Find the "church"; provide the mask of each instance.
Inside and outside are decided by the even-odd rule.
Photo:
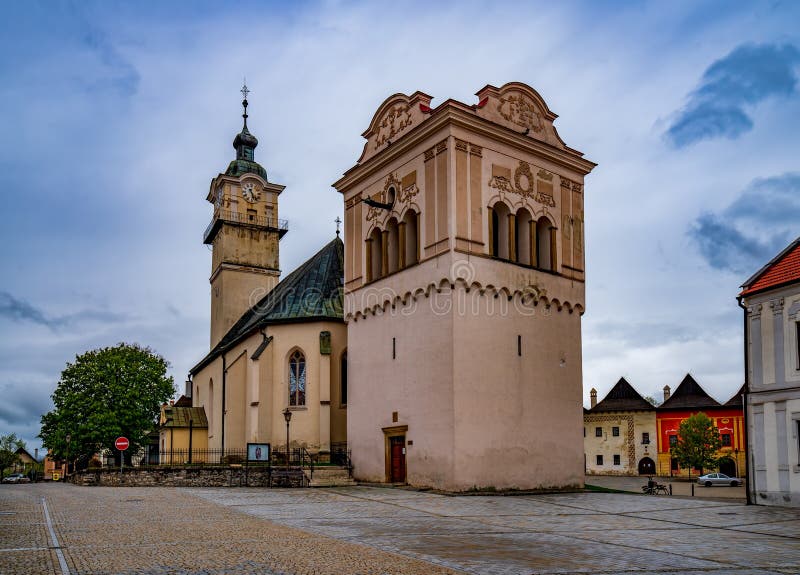
[[[583,484],[581,317],[585,309],[584,178],[596,166],[562,141],[553,124],[556,117],[535,89],[517,82],[481,88],[473,105],[449,99],[432,108],[432,97],[420,92],[392,95],[379,106],[364,134],[364,152],[334,185],[344,202],[344,243],[337,236],[314,256],[279,282],[279,243],[289,227],[278,216],[278,199],[285,187],[269,182],[266,170],[255,161],[256,138],[248,131],[246,90],[244,126],[235,139],[236,159],[211,184],[207,199],[215,208],[203,241],[212,246],[210,353],[191,370],[192,404],[207,413],[209,448],[242,448],[248,443],[271,443],[275,451],[285,445],[283,411],[291,411],[291,444],[322,454],[346,442],[357,480],[408,484],[448,490],[573,488]]]

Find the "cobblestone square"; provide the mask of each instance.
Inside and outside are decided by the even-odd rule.
[[[62,484],[4,486],[0,491],[0,571],[3,575],[174,574],[182,575],[263,574],[444,574],[457,573],[519,575],[558,573],[651,574],[668,572],[674,575],[709,573],[740,575],[800,573],[800,511],[747,506],[737,501],[645,496],[619,493],[586,493],[508,496],[453,496],[402,489],[367,487],[284,490],[249,488],[184,489],[166,488],[88,488]]]

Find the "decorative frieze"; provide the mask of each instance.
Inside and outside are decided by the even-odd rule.
[[[381,147],[384,143],[388,142],[412,124],[412,120],[410,108],[408,104],[402,103],[396,105],[390,109],[388,113],[384,116],[379,124],[378,133],[375,142],[375,149]]]
[[[500,98],[498,102],[497,109],[500,115],[506,120],[522,128],[538,133],[542,132],[544,125],[541,114],[533,102],[521,94],[509,94]]]
[[[530,164],[524,161],[520,161],[514,173],[513,185],[509,178],[503,175],[499,175],[497,170],[493,170],[494,174],[487,184],[491,187],[509,193],[515,193],[539,203],[555,208],[555,202],[552,192],[552,182],[553,175],[542,169],[537,176],[543,172],[548,178],[540,178],[544,180],[543,185],[537,186],[536,181],[533,175]]]
[[[460,140],[456,139],[455,142],[457,151],[462,151],[466,153],[468,150],[468,146],[467,142]]]
[[[470,144],[469,149],[471,155],[476,155],[474,156],[482,157],[482,148],[483,147],[472,144]]]
[[[436,144],[436,153],[437,155],[442,153],[447,150],[447,141],[446,139]]]

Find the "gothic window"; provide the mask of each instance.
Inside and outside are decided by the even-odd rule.
[[[213,435],[214,411],[214,388],[213,379],[210,378],[209,383],[208,403],[207,408],[207,416],[209,435]]]
[[[304,355],[300,350],[296,350],[291,355],[289,361],[289,406],[304,406],[306,402],[306,363]]]
[[[347,375],[347,352],[345,351],[342,355],[341,359],[340,368],[340,403],[342,407],[345,407],[347,403],[348,382]]]

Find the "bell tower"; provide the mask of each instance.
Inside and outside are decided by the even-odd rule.
[[[287,221],[278,219],[278,197],[285,187],[268,181],[267,172],[254,158],[254,151],[258,144],[257,138],[249,132],[247,125],[248,89],[245,83],[241,91],[243,95],[243,127],[233,141],[237,159],[231,161],[227,169],[212,180],[206,200],[214,206],[213,216],[204,234],[204,243],[212,246],[211,299],[211,323],[210,344],[213,349],[243,313],[274,288],[279,279],[279,241],[288,231]]]

